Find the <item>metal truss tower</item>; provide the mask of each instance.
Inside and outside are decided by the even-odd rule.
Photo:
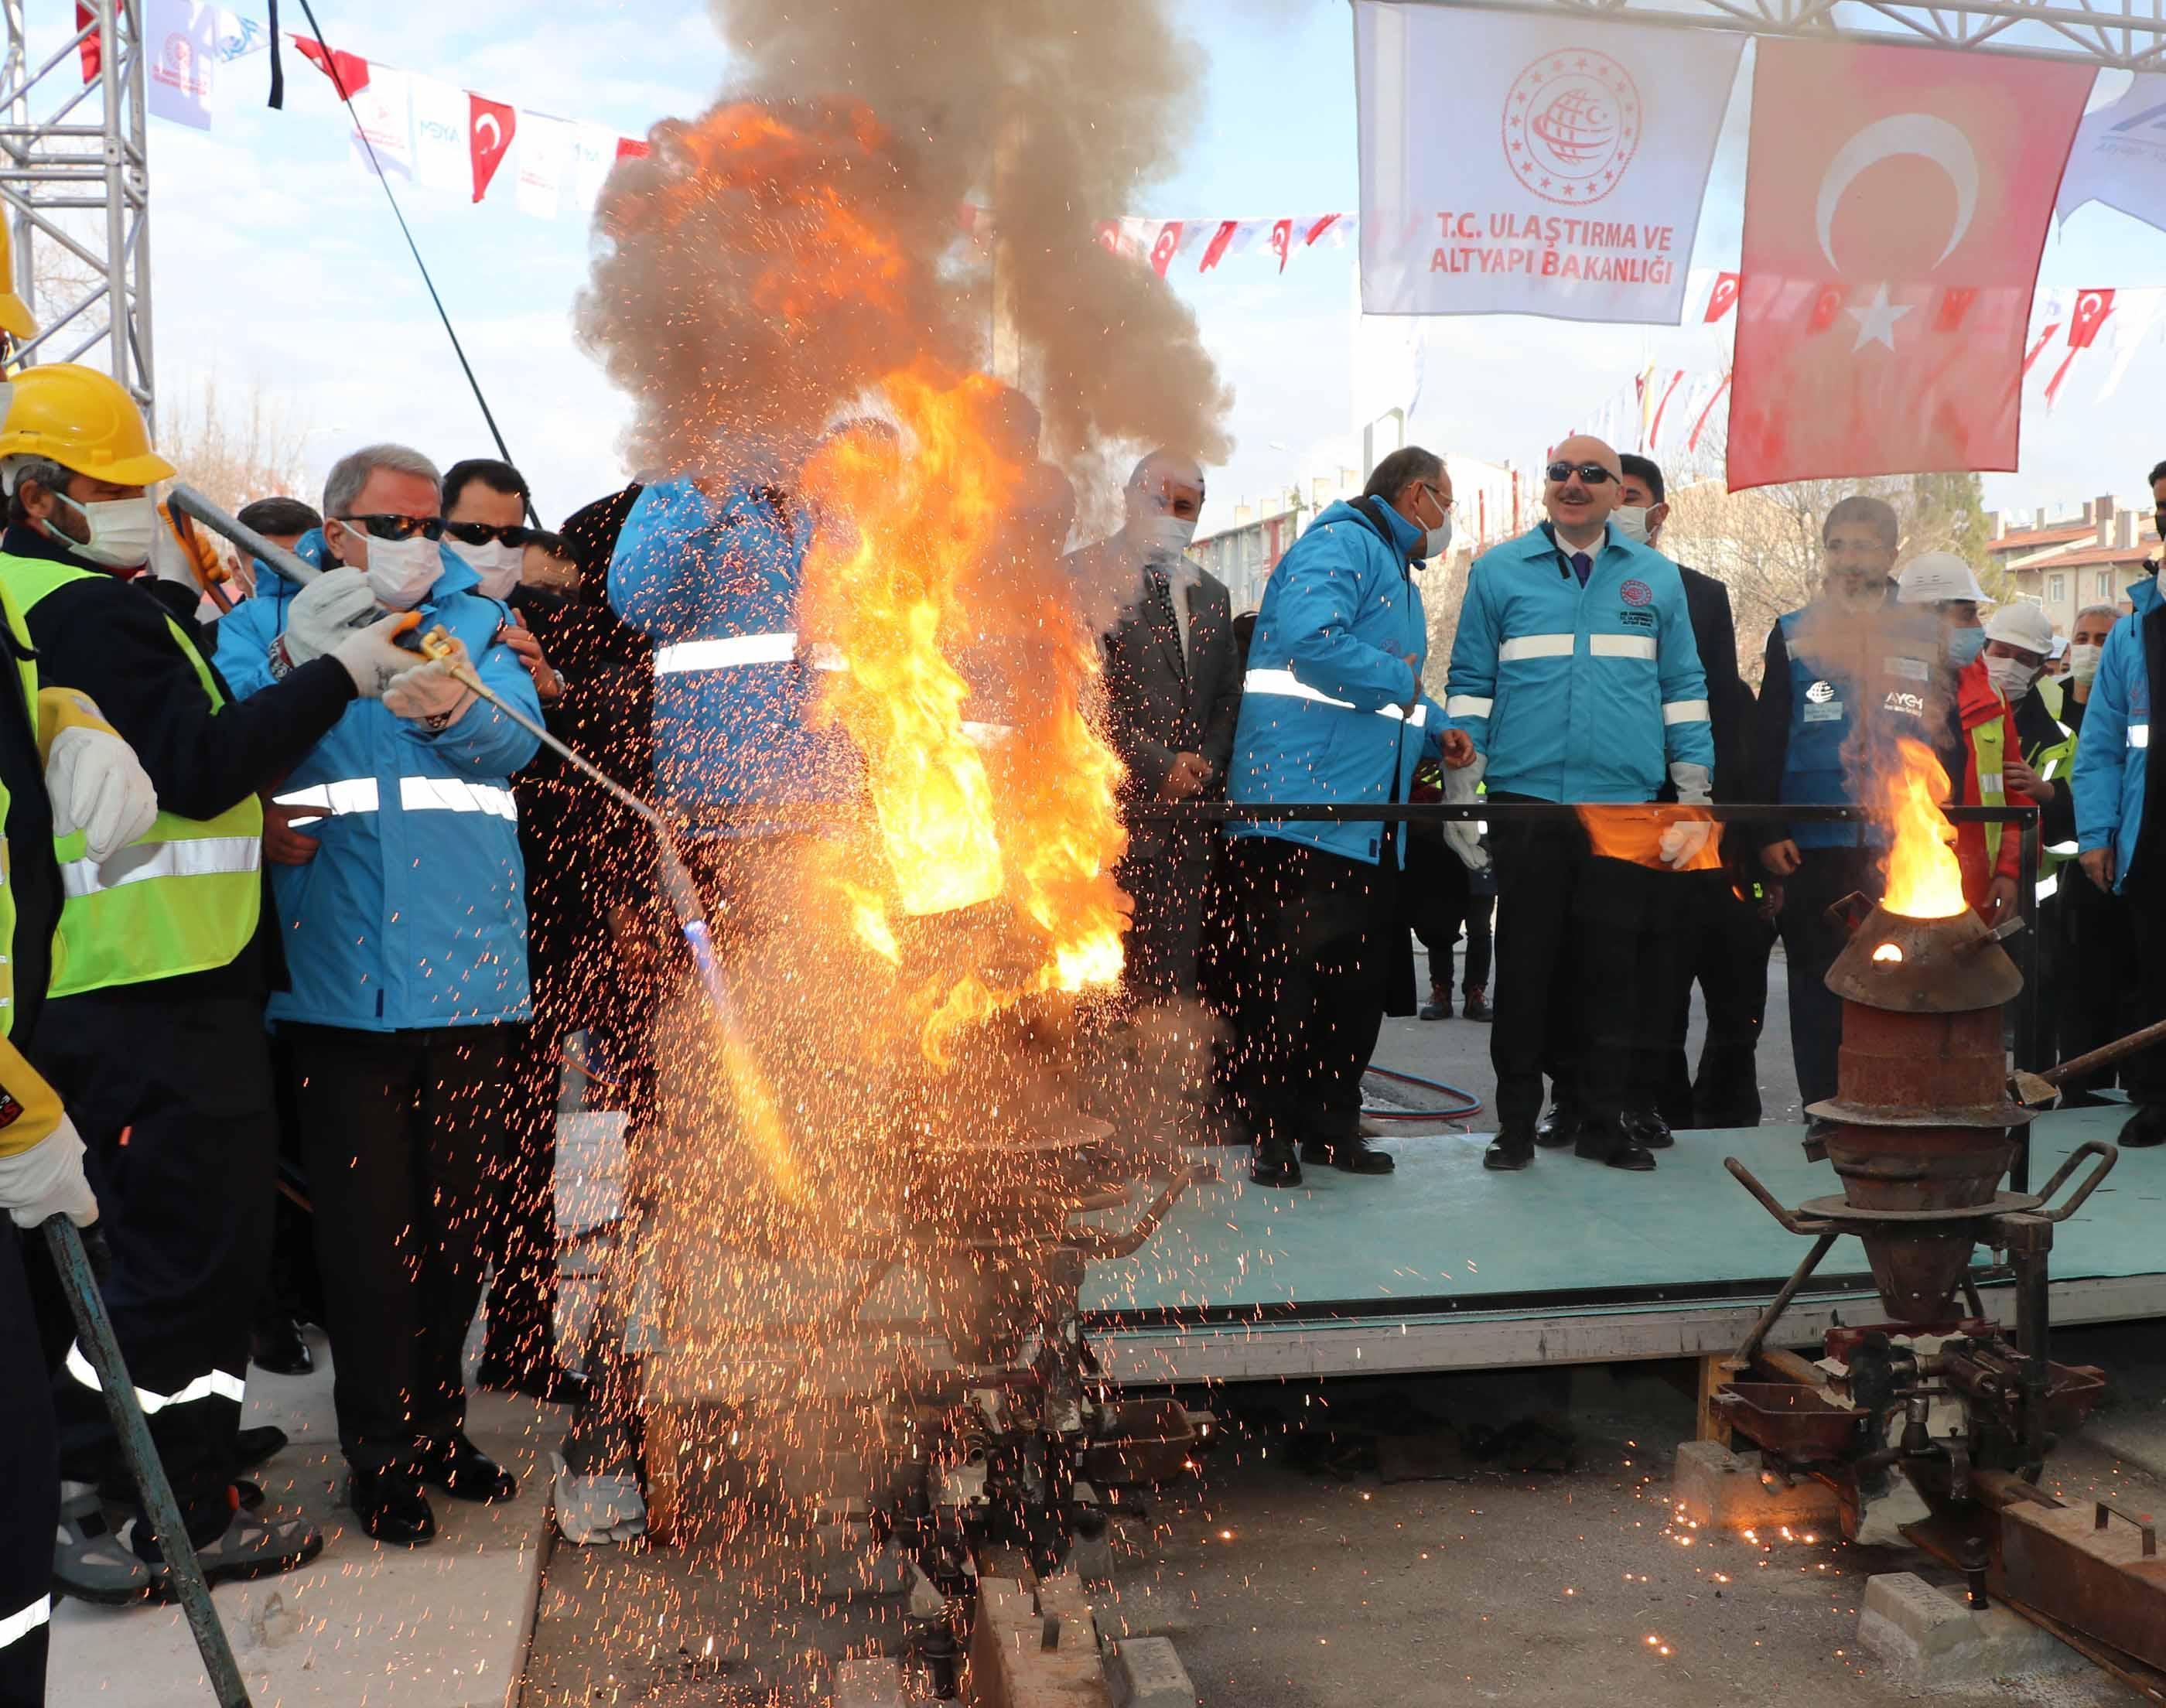
[[[1413,3],[1430,3],[1775,36],[1912,43],[1950,49],[2012,52],[2033,56],[2079,59],[2100,66],[2137,71],[2166,69],[2166,0],[2125,0],[2093,4],[2087,0],[1966,0],[1943,5],[1896,3],[1896,0],[1413,0]]]
[[[24,362],[97,360],[98,346],[107,345],[103,365],[133,394],[155,430],[145,103],[146,57],[142,28],[142,0],[88,0],[79,10],[89,19],[34,66],[25,25],[25,0],[0,0],[8,32],[4,62],[0,62],[0,198],[13,241],[16,288],[38,318],[40,333],[18,350]],[[66,0],[42,0],[50,10],[74,18]]]

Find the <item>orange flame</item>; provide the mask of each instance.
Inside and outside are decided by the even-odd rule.
[[[1014,460],[994,429],[1002,388],[981,373],[951,379],[925,364],[888,376],[880,391],[901,431],[874,423],[832,435],[806,467],[803,486],[823,521],[806,562],[803,627],[844,662],[823,685],[820,715],[843,726],[862,751],[888,880],[880,896],[853,883],[844,890],[859,939],[898,966],[903,956],[883,902],[918,917],[1005,900],[1015,925],[1038,940],[1038,965],[1020,981],[980,965],[944,967],[928,1000],[921,1044],[929,1060],[948,1066],[950,1035],[1036,991],[1078,991],[1112,984],[1121,974],[1123,907],[1111,874],[1125,843],[1116,802],[1121,764],[1084,714],[1099,670],[1096,649],[1061,599],[1051,566],[1012,565],[1001,557],[1001,531],[1031,469]],[[1017,690],[1009,706],[978,706],[963,669],[966,638],[981,632],[987,607],[998,607],[1007,657],[995,671]],[[1018,670],[1015,657],[1025,635],[1055,637],[1049,670]],[[985,724],[1008,725],[1010,739],[985,743]]]
[[[1913,919],[1955,917],[1965,909],[1961,870],[1953,847],[1957,833],[1940,810],[1949,792],[1948,775],[1930,747],[1907,737],[1897,742],[1897,764],[1872,775],[1866,804],[1894,833],[1883,864],[1887,880],[1882,905],[1889,912]]]

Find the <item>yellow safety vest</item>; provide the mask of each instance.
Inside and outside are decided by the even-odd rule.
[[[0,833],[0,1039],[10,1034],[15,1013],[13,944],[17,920],[13,867],[4,835]],[[4,583],[0,583],[0,614],[15,642],[16,665],[34,741],[37,735],[39,684],[33,652],[22,610]],[[0,826],[4,826],[11,797],[4,779],[0,777]],[[0,1132],[0,1154],[6,1154],[5,1134]]]
[[[168,978],[226,965],[237,957],[253,938],[260,917],[262,811],[252,795],[209,821],[194,821],[161,811],[145,835],[101,865],[89,859],[82,832],[56,840],[64,896],[50,995],[56,997]],[[0,554],[0,587],[13,595],[24,616],[54,590],[95,573],[56,562]],[[168,618],[168,626],[215,709],[227,704],[213,674],[187,635]]]
[[[2026,755],[2027,761],[2043,780],[2053,782],[2059,789],[2071,789],[2073,764],[2078,736],[2063,720],[2064,688],[2059,679],[2042,679],[2034,690],[2058,732],[2058,738],[2041,747],[2035,754]],[[2054,880],[2058,869],[2076,857],[2074,842],[2065,844],[2044,846],[2041,850],[2040,888],[2042,901],[2054,892],[2048,881]]]

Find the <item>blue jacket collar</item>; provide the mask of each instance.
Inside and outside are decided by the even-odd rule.
[[[452,594],[472,590],[479,584],[478,573],[446,545],[439,544],[442,570],[421,603],[434,604]],[[320,526],[302,536],[294,547],[294,554],[313,568],[320,570],[341,567],[330,556],[323,530]],[[277,573],[258,560],[258,574]],[[283,583],[287,578],[279,574],[277,578]]]
[[[2126,590],[2133,605],[2135,614],[2141,618],[2166,601],[2160,593],[2155,575],[2148,574],[2129,586]]]
[[[1374,511],[1381,513],[1392,532],[1393,540],[1403,560],[1422,562],[1427,534],[1381,500],[1358,509],[1349,500],[1336,500],[1317,516],[1317,525],[1323,526],[1342,521],[1354,521],[1357,526],[1369,526],[1360,519]]]

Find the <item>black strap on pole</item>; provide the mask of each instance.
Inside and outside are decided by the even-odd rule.
[[[310,0],[299,1],[322,55],[321,66],[331,79],[354,124],[355,130],[383,191],[502,460],[510,465],[513,459],[388,179],[358,116],[338,65],[338,58],[314,13]],[[524,505],[529,521],[539,529],[540,521],[530,494]]]
[[[270,83],[267,103],[272,109],[283,109],[284,97],[284,77],[280,44],[280,30],[277,0],[268,0],[268,47]]]

